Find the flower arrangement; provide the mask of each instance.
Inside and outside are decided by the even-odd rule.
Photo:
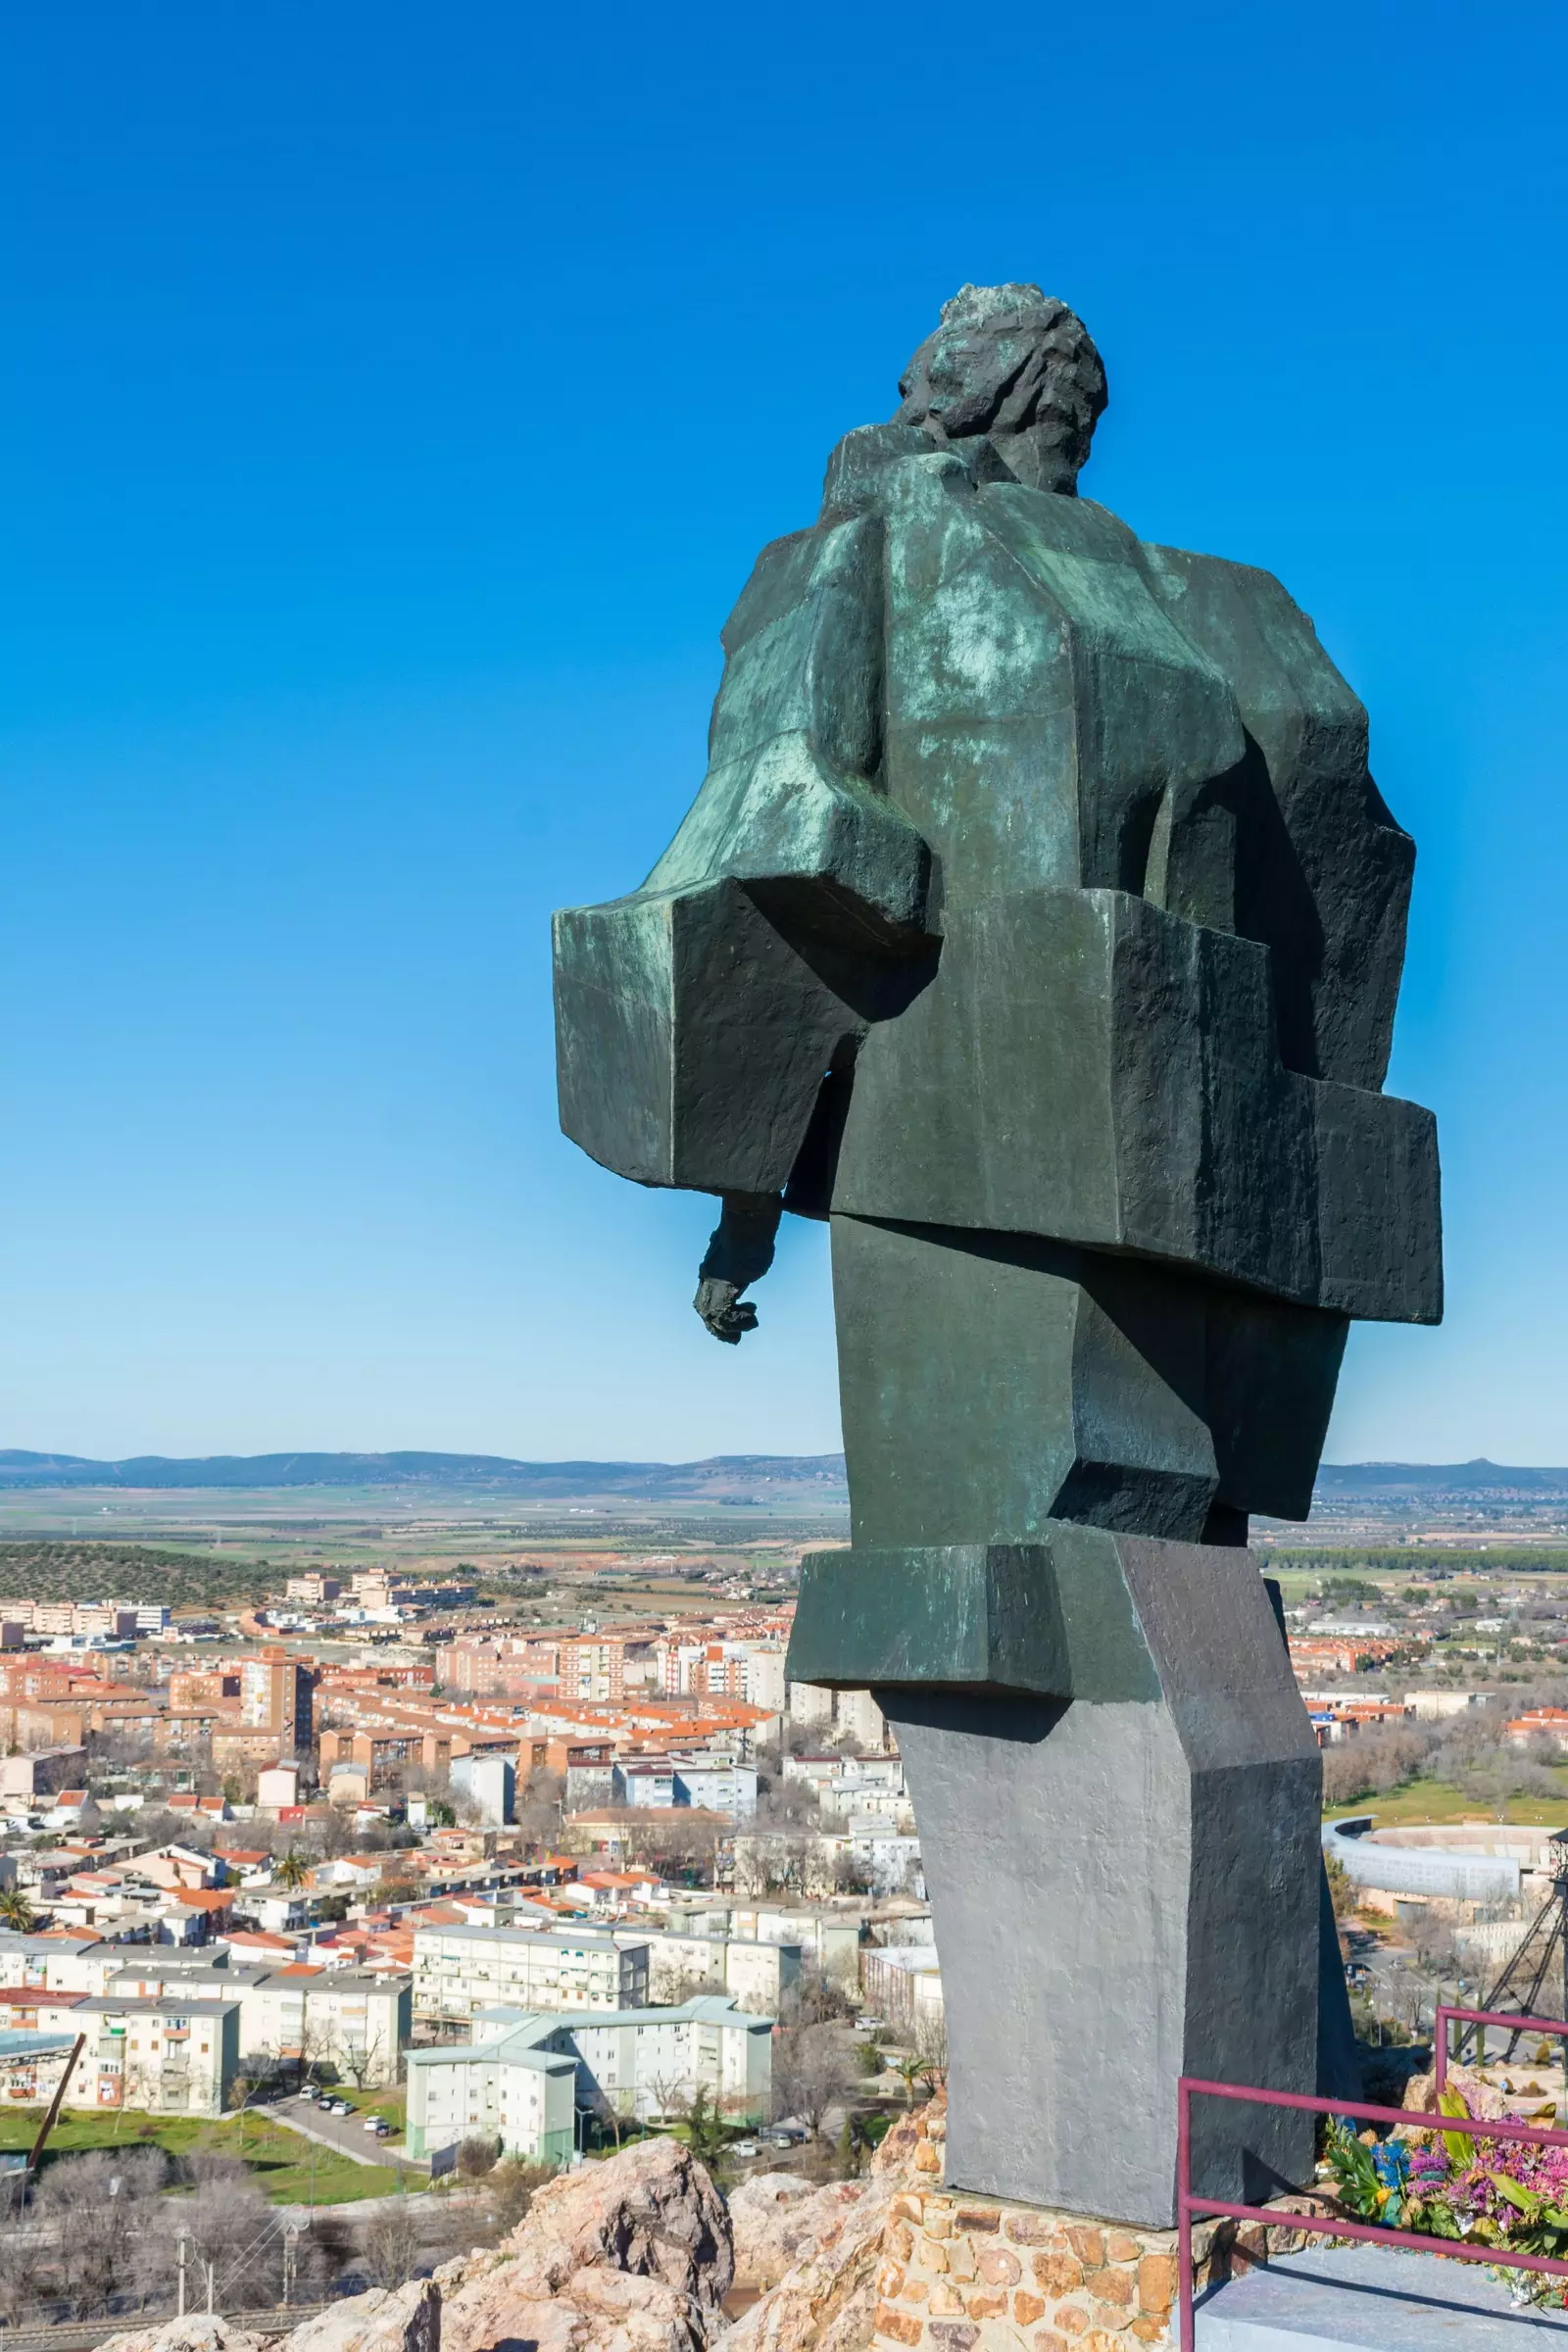
[[[1374,2140],[1359,2137],[1343,2123],[1331,2121],[1325,2151],[1343,2208],[1383,2227],[1568,2261],[1568,2149],[1488,2137],[1460,2092],[1445,2091],[1439,2103],[1444,2116],[1478,2127]],[[1568,2279],[1499,2269],[1498,2274],[1516,2299],[1561,2308],[1568,2304]]]

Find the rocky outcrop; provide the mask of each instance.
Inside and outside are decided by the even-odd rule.
[[[415,2280],[400,2288],[374,2291],[343,2301],[301,2325],[287,2339],[287,2352],[440,2352],[442,2337],[442,2306],[440,2288],[431,2280]]]
[[[583,2167],[541,2189],[523,2222],[499,2248],[461,2259],[435,2273],[444,2299],[440,2352],[485,2352],[520,2339],[546,2352],[702,2352],[722,2324],[720,2307],[734,2276],[728,2213],[704,2168],[676,2141],[657,2138],[632,2147],[611,2162]]]
[[[895,2199],[918,2183],[940,2180],[946,2126],[945,2103],[937,2101],[899,2121],[884,2139],[865,2180],[834,2183],[794,2200],[771,2199],[739,2191],[731,2205],[742,2209],[736,2224],[737,2261],[754,2269],[755,2282],[771,2286],[726,2335],[723,2352],[862,2352],[871,2342],[878,2303],[878,2284]],[[773,2284],[765,2275],[787,2256],[791,2258]]]
[[[115,2334],[99,2347],[99,2352],[271,2352],[278,2339],[255,2334],[231,2325],[220,2315],[190,2314],[180,2319]]]
[[[871,2183],[861,2180],[835,2182],[817,2188],[798,2174],[774,2173],[752,2177],[729,2196],[729,2210],[734,2245],[736,2286],[763,2290],[773,2287],[797,2265],[811,2260],[826,2235],[852,2207],[861,2204],[871,2192]]]
[[[106,2352],[499,2352],[526,2344],[536,2352],[704,2352],[722,2328],[721,2306],[734,2273],[727,2212],[705,2168],[674,2140],[655,2139],[564,2177],[537,2192],[527,2216],[502,2244],[447,2264],[430,2279],[343,2300],[282,2336],[249,2334],[206,2314],[112,2337]]]

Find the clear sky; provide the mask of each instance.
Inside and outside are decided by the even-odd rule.
[[[1112,396],[1083,486],[1142,533],[1277,569],[1372,710],[1375,772],[1421,853],[1392,1086],[1438,1108],[1445,1152],[1450,1316],[1442,1333],[1363,1329],[1353,1338],[1329,1454],[1568,1462],[1565,1017],[1564,11],[1553,5],[1123,6],[998,12],[798,0],[787,10],[379,0],[76,0],[0,12],[0,214],[4,220],[0,754],[7,788],[0,987],[0,1443],[100,1453],[398,1446],[662,1457],[838,1445],[824,1234],[794,1223],[741,1349],[710,1342],[688,1306],[710,1204],[626,1186],[594,1167],[556,1132],[549,1015],[548,911],[636,886],[699,783],[720,625],[762,542],[813,518],[825,454],[845,428],[889,414],[901,365],[961,280],[1034,279],[1080,310],[1106,358]]]

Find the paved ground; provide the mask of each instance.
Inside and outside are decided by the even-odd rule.
[[[361,2116],[339,2117],[320,2109],[311,2098],[295,2096],[276,2101],[257,2111],[315,2141],[368,2166],[401,2165],[424,2175],[429,2168],[405,2155],[401,2138],[380,2139],[364,2130]]]
[[[1519,2310],[1482,2265],[1364,2243],[1283,2256],[1209,2293],[1197,2306],[1197,2352],[1545,2352],[1568,2348],[1568,2314]]]

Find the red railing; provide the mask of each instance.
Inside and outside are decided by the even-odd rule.
[[[1514,2013],[1495,2013],[1456,2007],[1440,2006],[1436,2014],[1435,2034],[1435,2058],[1436,2089],[1440,2097],[1446,2086],[1449,2060],[1447,2028],[1450,2021],[1506,2027],[1515,2033],[1538,2032],[1563,2037],[1568,2035],[1568,2022],[1541,2019]]]
[[[1438,2111],[1404,2110],[1182,2077],[1178,2083],[1178,2280],[1181,2352],[1196,2352],[1191,2228],[1195,2217],[1237,2219],[1310,2233],[1391,2244],[1408,2250],[1429,2250],[1453,2258],[1521,2269],[1568,2278],[1568,2262],[1497,2246],[1473,2245],[1410,2230],[1196,2196],[1191,2185],[1191,2100],[1195,2094],[1402,2127],[1456,2132],[1474,2138],[1503,2139],[1568,2148],[1568,2132],[1551,2131],[1506,2119],[1454,2118]],[[1568,2022],[1521,2018],[1515,2015],[1440,2008],[1437,2020],[1438,2083],[1446,2082],[1446,2045],[1448,2019],[1568,2035]]]

